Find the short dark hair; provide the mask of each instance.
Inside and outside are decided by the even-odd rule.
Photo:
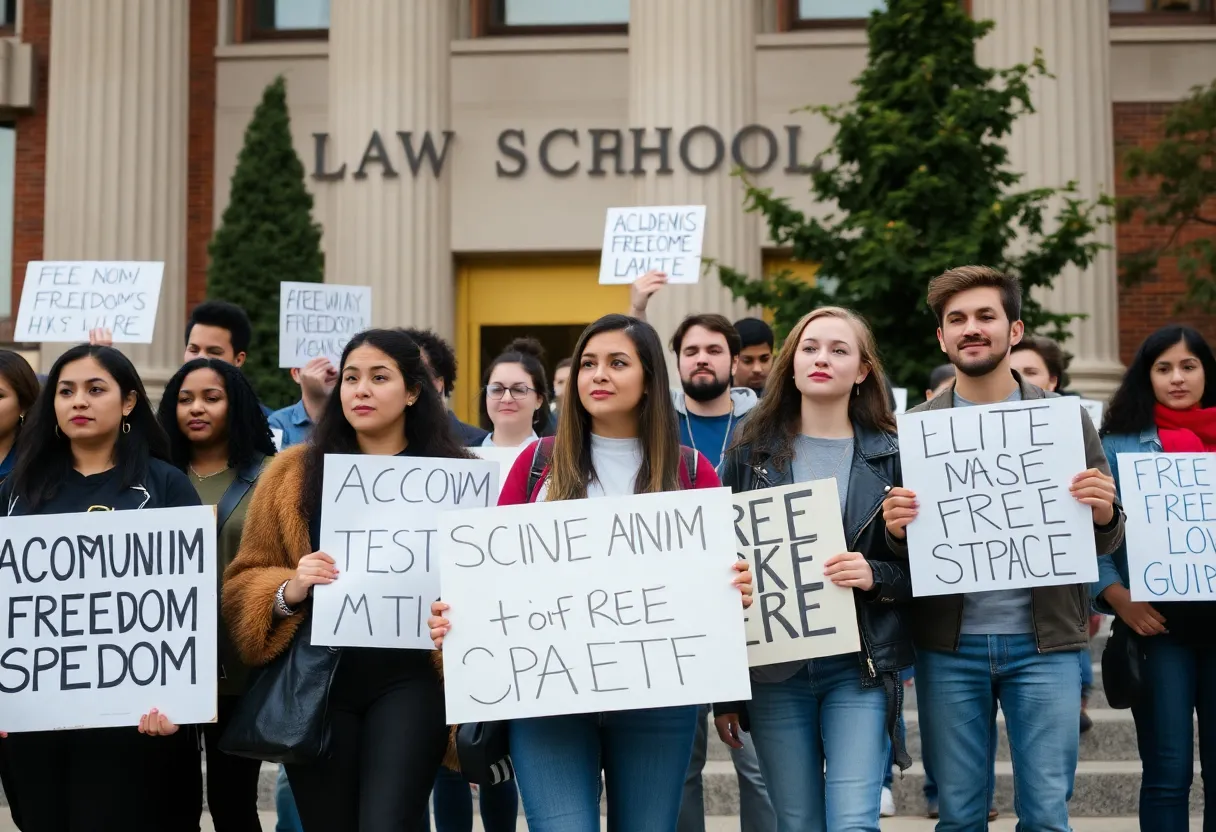
[[[762,345],[767,345],[771,350],[775,343],[774,333],[771,327],[764,321],[758,318],[748,317],[734,322],[734,327],[741,340],[741,349]]]
[[[242,307],[226,301],[218,300],[208,300],[196,306],[191,313],[185,332],[185,343],[188,344],[191,332],[194,326],[199,324],[221,328],[229,331],[234,353],[248,353],[252,337],[252,326],[249,316]]]
[[[740,336],[732,323],[723,315],[712,313],[699,313],[686,316],[676,329],[671,340],[671,349],[679,355],[683,341],[689,330],[695,326],[699,326],[710,331],[723,335],[726,340],[731,358],[738,357],[742,347]]]
[[[1056,392],[1062,392],[1067,388],[1069,380],[1066,372],[1070,358],[1056,341],[1048,337],[1035,335],[1027,335],[1018,343],[1011,348],[1011,353],[1027,350],[1037,353],[1043,361],[1049,375],[1056,378]]]
[[[1021,283],[1018,277],[987,266],[969,265],[947,270],[929,282],[927,301],[940,326],[943,320],[945,308],[950,299],[962,292],[977,288],[989,287],[999,289],[1002,305],[1010,323],[1021,319],[1022,294]]]
[[[956,377],[957,373],[956,368],[951,364],[947,363],[935,367],[931,373],[929,379],[929,389],[934,390],[946,381]]]
[[[451,396],[455,385],[457,374],[457,362],[454,350],[447,341],[429,329],[402,328],[398,330],[411,338],[420,348],[432,374],[444,382],[444,396]]]

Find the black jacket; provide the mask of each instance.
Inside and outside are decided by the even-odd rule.
[[[863,649],[860,654],[859,678],[863,687],[884,686],[888,694],[888,728],[894,742],[903,689],[898,672],[912,665],[915,657],[910,631],[905,625],[903,603],[913,599],[908,561],[894,553],[888,545],[880,511],[887,489],[901,480],[897,437],[854,424],[855,443],[843,521],[848,550],[863,553],[873,570],[875,585],[869,592],[853,591]],[[721,474],[722,483],[737,493],[792,484],[792,465],[775,466],[768,448],[740,445],[727,452]],[[743,719],[741,702],[714,706],[717,714],[735,709]],[[901,744],[897,743],[897,758],[902,768],[911,763]]]

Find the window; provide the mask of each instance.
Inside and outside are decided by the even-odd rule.
[[[843,27],[864,26],[872,12],[886,8],[886,0],[790,0],[793,13],[792,26],[796,28],[827,27]]]
[[[5,30],[6,35],[15,29],[17,16],[17,6],[18,0],[0,0],[0,30]]]
[[[1216,2],[1212,0],[1110,0],[1111,21],[1115,25],[1171,25],[1199,23],[1216,24]]]
[[[475,8],[480,6],[482,33],[492,35],[577,33],[617,33],[627,31],[630,0],[506,0],[475,0]]]
[[[11,303],[14,213],[15,160],[16,132],[12,124],[0,124],[0,317],[9,317],[12,313]]]
[[[242,40],[297,39],[326,38],[328,34],[331,0],[237,0],[244,5],[243,34]]]

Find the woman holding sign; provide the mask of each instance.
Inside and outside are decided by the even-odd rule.
[[[416,343],[401,331],[374,329],[357,334],[343,351],[338,382],[307,445],[295,446],[278,455],[263,475],[248,513],[238,555],[224,575],[223,614],[239,652],[250,665],[264,665],[285,651],[306,623],[313,586],[341,580],[334,558],[319,549],[324,458],[326,454],[366,454],[467,459],[472,457],[459,443]],[[285,766],[305,832],[344,830],[380,832],[415,829],[449,744],[449,732],[445,719],[440,653],[432,651],[346,647],[330,680],[326,718],[330,733],[328,757],[311,762]]]
[[[6,516],[56,515],[89,512],[196,506],[200,501],[185,476],[168,462],[168,446],[134,366],[121,352],[109,347],[82,345],[67,350],[52,366],[44,390],[26,420],[13,473],[0,488],[0,504]],[[14,792],[26,830],[132,829],[198,832],[201,805],[199,756],[195,731],[177,731],[162,714],[145,715],[140,727],[14,733],[5,741]]]
[[[218,575],[236,557],[253,488],[265,464],[276,453],[267,420],[248,381],[236,366],[215,358],[198,358],[184,364],[167,383],[157,416],[168,436],[172,463],[188,477],[203,504],[217,506]],[[257,805],[260,761],[220,753],[218,743],[246,686],[248,672],[240,660],[221,615],[218,642],[219,669],[218,721],[201,727],[207,758],[207,798],[216,832],[257,832],[260,828]]]
[[[911,764],[895,729],[902,699],[900,671],[914,662],[913,644],[902,623],[898,603],[912,598],[908,564],[888,549],[880,509],[887,488],[898,481],[898,447],[884,377],[869,327],[854,312],[829,306],[809,313],[792,329],[773,365],[764,399],[744,423],[725,459],[723,480],[735,493],[835,478],[848,550],[824,561],[822,574],[838,586],[852,589],[862,647],[860,652],[752,668],[752,702],[715,705],[716,725],[723,741],[738,748],[740,730],[749,727],[781,832],[879,830],[880,798],[891,739],[901,769]]]
[[[1143,655],[1140,700],[1132,705],[1143,772],[1139,805],[1141,829],[1174,832],[1188,829],[1188,799],[1193,776],[1193,720],[1198,717],[1199,755],[1206,773],[1216,767],[1216,602],[1201,600],[1158,602],[1132,601],[1126,540],[1109,558],[1099,558],[1099,581],[1090,588],[1096,609],[1119,616],[1114,627],[1131,629]],[[1216,380],[1216,357],[1198,331],[1183,325],[1168,325],[1149,336],[1139,348],[1107,410],[1102,430],[1102,443],[1122,496],[1129,474],[1118,465],[1119,453],[1216,453]],[[1202,495],[1192,491],[1172,510],[1176,519],[1200,520]],[[1169,482],[1195,484],[1196,476],[1171,472],[1163,483],[1144,484],[1158,492],[1169,490]],[[1205,800],[1205,830],[1216,822],[1216,800]],[[1128,505],[1129,516],[1138,508]],[[1216,797],[1205,787],[1208,798]]]
[[[576,394],[563,396],[556,439],[537,442],[520,454],[503,487],[498,505],[616,496],[721,486],[711,464],[701,455],[679,444],[663,349],[655,329],[638,319],[610,314],[590,325],[581,335],[574,351],[571,385]],[[675,829],[698,716],[698,707],[688,706],[514,720],[509,726],[510,747],[530,832],[599,829],[601,771],[605,776],[609,824],[622,832]],[[445,615],[449,605],[437,601],[432,607],[431,634],[440,647],[450,625]],[[750,605],[751,578],[746,561],[739,561],[733,581],[742,592],[744,608]]]

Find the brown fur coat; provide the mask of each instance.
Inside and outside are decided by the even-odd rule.
[[[312,551],[308,523],[299,510],[299,496],[303,486],[305,445],[299,445],[288,449],[275,457],[259,479],[248,510],[238,554],[225,571],[222,595],[222,614],[229,627],[234,644],[245,662],[253,667],[265,665],[288,648],[297,629],[307,618],[307,608],[287,619],[274,616],[274,598],[279,586],[294,576],[299,559]],[[456,769],[455,728],[444,765]],[[435,650],[431,655],[436,671],[442,680],[442,653]]]

